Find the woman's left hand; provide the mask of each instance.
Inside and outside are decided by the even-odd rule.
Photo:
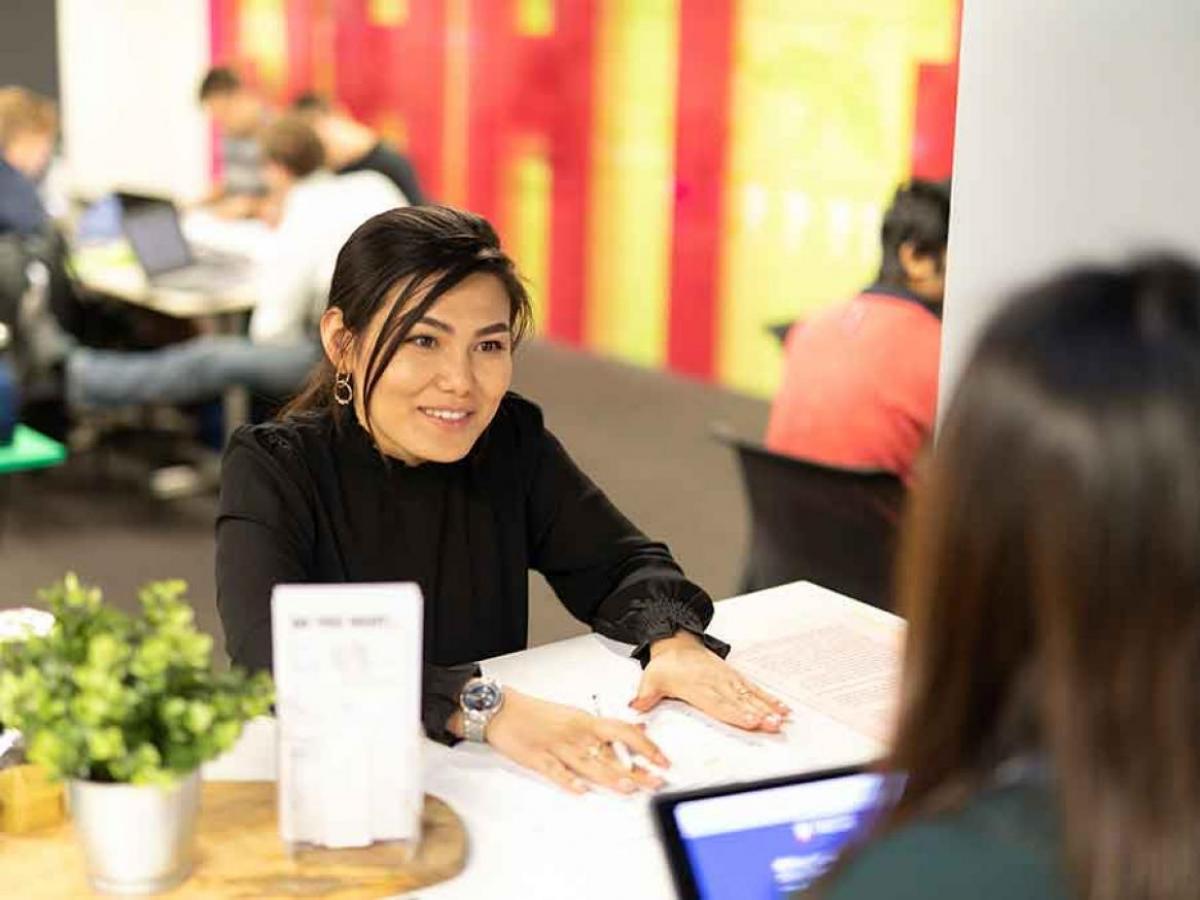
[[[665,697],[679,699],[719,720],[746,730],[778,732],[791,710],[788,706],[747,680],[721,658],[707,648],[691,633],[682,630],[673,637],[657,641],[650,648],[651,659],[644,672],[637,695],[629,706],[639,712],[647,712]]]

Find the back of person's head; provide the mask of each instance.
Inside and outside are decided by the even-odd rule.
[[[293,99],[290,109],[292,113],[311,118],[318,118],[330,114],[331,108],[329,101],[322,95],[314,91],[308,91],[298,95]]]
[[[301,117],[293,114],[280,117],[272,122],[264,129],[259,138],[264,160],[280,167],[295,179],[303,178],[319,170],[325,163],[325,153],[322,144],[312,126]]]
[[[209,70],[201,81],[198,93],[200,103],[222,133],[230,137],[248,139],[261,127],[264,116],[262,100],[258,94],[248,86],[234,69],[222,66]]]
[[[202,78],[198,90],[198,98],[201,105],[218,97],[231,95],[243,89],[243,82],[239,75],[233,68],[226,66],[217,66],[208,70]]]
[[[950,182],[942,182],[914,179],[898,188],[884,216],[881,228],[882,259],[878,280],[882,283],[894,287],[905,287],[908,279],[904,260],[915,257],[928,259],[939,273],[943,269],[949,231],[950,199]]]
[[[1002,762],[1027,755],[1047,763],[1077,896],[1091,900],[1163,900],[1195,896],[1200,880],[1200,720],[1196,699],[1200,662],[1200,271],[1177,258],[1149,258],[1124,268],[1075,270],[1023,293],[988,326],[949,409],[926,480],[919,486],[904,541],[898,589],[909,624],[901,717],[888,767],[907,776],[883,829],[955,807],[993,780]]]
[[[510,257],[503,250],[494,228],[479,215],[449,207],[429,205],[399,208],[373,216],[355,230],[340,251],[332,278],[327,309],[340,310],[342,324],[354,342],[363,341],[372,332],[371,345],[342,348],[368,354],[364,380],[360,388],[365,409],[382,375],[416,323],[424,317],[446,293],[471,276],[482,273],[499,279],[509,300],[509,320],[514,348],[520,342],[532,323],[531,301]],[[333,407],[334,368],[327,358],[318,365],[303,392],[282,411],[283,416]]]
[[[34,133],[52,138],[57,128],[57,113],[55,105],[52,100],[21,87],[7,86],[0,88],[0,150],[7,147],[15,140],[26,133]]]
[[[8,86],[0,88],[0,154],[14,167],[31,176],[38,174],[45,166],[53,149],[58,120],[55,104],[49,99],[21,87]]]

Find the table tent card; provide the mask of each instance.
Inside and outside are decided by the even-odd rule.
[[[279,729],[279,819],[284,844],[339,848],[362,847],[378,841],[408,841],[415,847],[419,838],[422,806],[420,704],[422,661],[422,595],[416,584],[276,585],[272,600],[274,665]]]

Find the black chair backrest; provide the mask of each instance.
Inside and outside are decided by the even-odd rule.
[[[789,333],[795,323],[794,319],[770,324],[765,327],[767,332],[773,336],[781,346],[785,344]]]
[[[758,445],[721,434],[717,437],[735,450],[741,469],[751,514],[751,540],[744,570],[742,589],[748,592],[799,580],[808,580],[883,609],[892,609],[891,574],[898,526],[907,491],[898,476],[884,471],[843,469],[776,454]]]

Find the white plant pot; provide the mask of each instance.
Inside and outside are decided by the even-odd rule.
[[[148,894],[164,891],[187,879],[192,869],[195,831],[200,799],[200,775],[198,769],[170,786],[141,786],[73,780],[68,785],[68,803],[77,834],[83,846],[90,884],[98,891],[113,894]]]

